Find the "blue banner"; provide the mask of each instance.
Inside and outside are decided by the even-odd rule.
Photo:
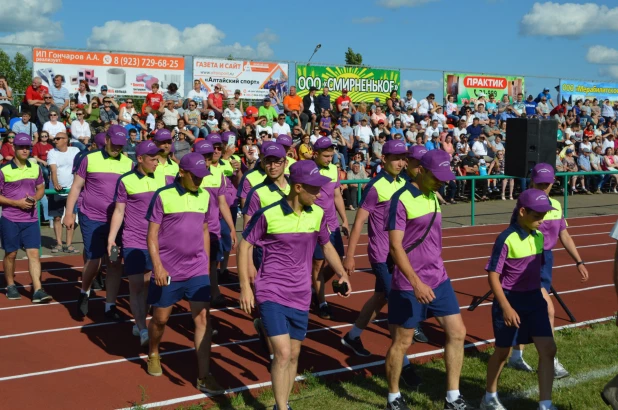
[[[572,104],[579,99],[592,99],[596,98],[601,101],[607,99],[611,101],[618,101],[618,83],[595,82],[568,80],[560,80],[560,99],[565,100]]]

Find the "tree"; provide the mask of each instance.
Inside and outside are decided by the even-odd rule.
[[[12,88],[15,98],[18,98],[16,94],[24,94],[26,89],[31,83],[33,75],[29,60],[22,54],[18,52],[15,55],[12,60],[10,57],[4,50],[0,50],[0,75],[4,75],[7,79],[8,84]]]
[[[349,46],[345,54],[345,61],[346,65],[358,65],[358,66],[362,65],[362,55],[359,53],[355,53]]]

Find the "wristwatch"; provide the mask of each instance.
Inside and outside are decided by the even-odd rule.
[[[578,262],[576,262],[576,265],[577,267],[583,264],[584,264],[586,263],[582,260]]]

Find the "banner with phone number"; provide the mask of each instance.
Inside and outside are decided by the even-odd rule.
[[[71,94],[77,92],[81,80],[88,82],[91,96],[99,93],[101,86],[106,85],[110,95],[122,95],[133,96],[146,95],[151,92],[152,84],[158,83],[161,90],[165,90],[170,83],[176,83],[181,94],[184,87],[184,57],[162,56],[150,55],[76,51],[33,48],[33,75],[42,78],[43,84],[49,88],[53,87],[53,79],[55,75],[63,75],[63,87],[67,88]]]
[[[501,101],[502,97],[507,94],[512,102],[514,97],[519,93],[523,93],[524,87],[524,77],[462,73],[444,73],[444,95],[454,95],[456,104],[461,104],[465,101],[475,100],[484,95],[488,98],[493,95],[497,101]]]

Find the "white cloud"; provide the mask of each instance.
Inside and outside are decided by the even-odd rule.
[[[609,66],[601,67],[599,70],[599,74],[603,76],[608,76],[613,78],[618,79],[618,65],[611,65],[613,66]]]
[[[87,47],[96,49],[185,54],[212,56],[225,56],[232,55],[238,58],[269,58],[274,54],[269,41],[275,39],[276,35],[268,30],[256,36],[258,43],[256,49],[249,45],[242,45],[237,42],[233,44],[224,44],[225,34],[212,24],[199,24],[193,27],[186,28],[182,31],[169,24],[143,20],[132,22],[109,21],[100,27],[93,27],[91,35],[87,40]]]
[[[401,84],[402,88],[406,90],[410,89],[413,91],[436,91],[441,89],[443,82],[434,80],[403,80]]]
[[[0,42],[40,45],[59,40],[63,38],[62,25],[58,22],[52,21],[51,16],[55,13],[59,11],[62,6],[62,0],[46,0],[44,3],[39,0],[2,0],[2,13],[0,13],[0,33],[8,33],[4,36],[0,36]]]
[[[413,7],[419,6],[424,4],[439,0],[379,0],[378,3],[380,5],[387,8]]]
[[[279,36],[273,32],[268,28],[267,28],[261,33],[260,33],[254,37],[255,40],[259,42],[270,43],[275,43],[279,41]]]
[[[600,45],[589,47],[586,57],[587,61],[591,63],[600,64],[618,64],[618,50]]]
[[[592,3],[581,4],[569,3],[561,4],[550,2],[534,4],[531,11],[523,17],[520,26],[521,33],[527,35],[564,36],[573,36],[606,30],[618,30],[618,7],[611,9],[606,6],[602,6]]]
[[[372,16],[368,16],[366,17],[354,19],[351,21],[355,24],[375,24],[380,23],[384,20],[383,19],[382,17]]]

